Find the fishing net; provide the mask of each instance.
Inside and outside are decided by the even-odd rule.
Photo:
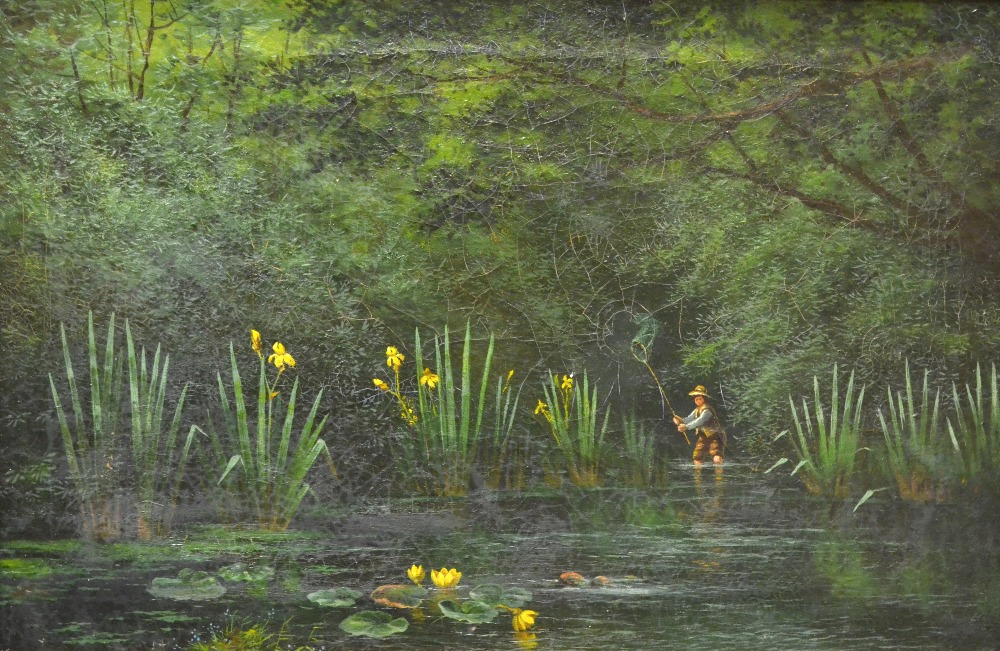
[[[659,323],[655,318],[648,314],[643,313],[634,315],[632,321],[636,328],[636,332],[631,341],[630,348],[632,355],[639,361],[645,364],[649,364],[649,355],[656,337],[659,331]]]

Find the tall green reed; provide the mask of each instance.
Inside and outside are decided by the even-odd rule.
[[[801,418],[793,398],[789,398],[796,436],[790,436],[788,430],[781,432],[775,441],[788,435],[795,453],[799,460],[792,472],[792,476],[797,475],[810,493],[840,499],[849,497],[856,462],[865,390],[863,386],[856,393],[852,371],[843,399],[840,394],[838,368],[835,364],[833,372],[829,414],[824,410],[818,377],[814,375],[813,408],[803,396]],[[782,458],[771,467],[768,472],[789,461],[788,457]]]
[[[661,456],[657,454],[655,443],[657,438],[634,413],[624,414],[621,420],[622,430],[622,438],[616,459],[621,481],[624,485],[635,488],[645,488],[666,483],[667,469],[665,455]]]
[[[496,490],[500,488],[506,475],[506,485],[511,488],[521,487],[524,481],[523,470],[526,465],[524,446],[519,446],[513,436],[516,420],[517,409],[523,384],[519,385],[516,391],[511,388],[511,383],[515,370],[510,370],[505,376],[501,375],[497,378],[494,402],[494,422],[492,434],[489,440],[489,445],[484,445],[480,453],[487,487]]]
[[[134,535],[143,540],[169,531],[189,454],[198,427],[192,425],[180,450],[177,446],[187,385],[182,390],[169,422],[164,430],[168,389],[169,355],[161,359],[159,345],[149,367],[145,348],[137,356],[128,321],[125,326],[127,346],[125,358],[117,348],[114,314],[110,317],[102,360],[99,359],[92,312],[88,317],[87,357],[89,372],[88,392],[82,395],[78,384],[64,327],[60,331],[72,414],[72,424],[67,415],[53,376],[48,375],[67,463],[79,503],[84,536],[100,539],[112,539],[132,534],[125,526],[135,523]],[[130,428],[126,432],[121,417],[126,358],[128,365]]]
[[[996,489],[1000,469],[1000,394],[997,369],[994,364],[991,369],[989,392],[985,391],[980,365],[977,364],[975,388],[965,384],[964,401],[960,396],[958,388],[952,384],[952,396],[955,421],[947,418],[947,426],[951,443],[958,461],[957,465],[960,482],[977,491],[988,485]]]
[[[319,437],[326,422],[326,415],[317,423],[316,419],[323,392],[318,393],[293,442],[294,423],[299,387],[298,378],[294,381],[287,403],[282,402],[277,386],[286,368],[294,366],[295,362],[279,342],[274,345],[275,354],[265,361],[259,350],[259,335],[254,331],[255,348],[260,356],[256,406],[252,421],[247,408],[243,384],[233,346],[229,345],[232,387],[232,403],[221,373],[217,374],[227,441],[237,446],[238,452],[230,457],[218,481],[220,486],[237,467],[241,472],[239,487],[262,529],[277,531],[286,529],[311,489],[305,479],[321,455],[325,455],[333,472],[333,461],[325,441]],[[269,382],[267,374],[268,363],[278,370],[273,380]],[[216,440],[212,445],[217,449],[224,447]]]
[[[415,359],[418,378],[417,420],[414,424],[418,436],[419,454],[430,470],[428,491],[440,495],[463,495],[467,493],[479,445],[482,439],[483,419],[490,372],[495,344],[494,335],[490,336],[478,383],[474,384],[472,368],[471,326],[467,321],[458,376],[452,362],[450,334],[446,325],[442,337],[434,338],[434,358],[437,374],[425,367],[419,328],[415,332]],[[502,393],[497,396],[498,406],[502,397]]]
[[[880,408],[878,414],[886,445],[887,468],[896,484],[900,497],[908,500],[927,501],[941,498],[945,489],[945,467],[953,455],[948,441],[944,438],[941,424],[940,391],[936,391],[932,407],[930,397],[929,371],[925,371],[919,402],[915,398],[909,365],[907,361],[905,371],[905,392],[897,392],[894,396],[891,387],[887,391],[888,420]]]
[[[543,385],[545,401],[540,400],[535,412],[545,418],[558,448],[562,454],[566,470],[572,484],[588,488],[602,484],[606,452],[605,439],[611,410],[606,408],[601,425],[596,424],[600,407],[596,384],[591,391],[588,375],[584,372],[582,383],[575,382],[573,377],[564,375],[561,381],[554,375],[550,374],[548,384]]]

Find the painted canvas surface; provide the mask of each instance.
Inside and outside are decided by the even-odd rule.
[[[1000,382],[995,364],[1000,350],[1000,9],[988,2],[752,2],[281,0],[24,0],[0,9],[0,651],[371,649],[994,649],[1000,636]]]

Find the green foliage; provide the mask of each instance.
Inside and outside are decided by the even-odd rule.
[[[121,351],[117,349],[114,314],[110,317],[102,364],[99,358],[92,313],[88,317],[88,345],[89,389],[86,400],[80,396],[64,326],[61,330],[66,375],[73,418],[71,424],[51,373],[49,380],[67,462],[80,505],[84,535],[101,539],[123,536],[128,509],[135,509],[136,534],[141,540],[168,533],[197,427],[192,425],[182,447],[177,447],[187,386],[182,389],[169,424],[164,422],[167,399],[169,355],[161,361],[159,346],[148,368],[145,348],[137,355],[129,324],[125,324],[131,428],[126,431],[120,418],[123,402],[122,389],[125,373]],[[136,503],[122,503],[122,487],[128,492],[127,499]],[[89,407],[89,418],[84,416],[85,407]]]
[[[952,455],[950,442],[945,438],[940,416],[940,391],[936,392],[932,407],[930,400],[929,371],[925,371],[923,383],[918,404],[914,396],[908,362],[905,371],[905,395],[899,391],[894,395],[889,388],[887,404],[889,416],[888,422],[880,409],[879,419],[886,442],[888,469],[896,484],[899,494],[903,499],[925,501],[942,497],[947,488],[942,480],[947,481],[948,473],[946,469]]]
[[[954,423],[949,416],[947,424],[954,453],[957,458],[961,482],[978,491],[985,488],[996,489],[997,473],[1000,468],[1000,392],[996,365],[992,367],[987,388],[984,384],[981,369],[977,364],[975,387],[966,384],[964,393],[961,397],[956,386],[952,387]]]
[[[332,469],[333,462],[325,441],[319,438],[327,419],[316,420],[322,395],[320,391],[293,441],[293,433],[299,385],[298,378],[294,381],[287,403],[282,402],[275,388],[285,367],[280,367],[274,381],[267,378],[267,362],[260,356],[255,417],[251,420],[246,404],[243,386],[234,348],[230,343],[230,358],[232,389],[232,402],[220,372],[217,377],[225,426],[222,442],[215,441],[215,449],[234,445],[239,451],[228,459],[218,481],[221,485],[235,468],[240,468],[240,487],[242,495],[253,511],[260,527],[268,530],[281,531],[287,528],[310,489],[306,477],[321,455],[325,455]]]
[[[186,568],[179,571],[177,578],[161,577],[154,578],[147,591],[155,597],[176,600],[191,601],[212,600],[221,597],[226,591],[225,587],[220,584],[216,578],[203,571],[197,571]]]
[[[829,416],[823,406],[818,377],[814,377],[814,401],[811,409],[806,398],[802,398],[802,414],[801,419],[793,398],[788,397],[795,426],[795,436],[789,436],[798,461],[791,474],[798,476],[810,493],[836,499],[844,499],[850,495],[856,460],[859,451],[858,444],[861,427],[865,388],[855,391],[853,371],[850,376],[844,395],[840,395],[838,368],[834,365],[830,399]],[[783,457],[771,467],[768,472],[789,460]],[[787,430],[778,435],[778,440],[788,434]]]
[[[463,495],[468,490],[472,468],[480,445],[483,441],[483,421],[489,377],[494,351],[494,337],[490,337],[482,364],[482,372],[477,374],[478,382],[474,382],[472,371],[472,347],[471,324],[467,323],[458,375],[452,363],[449,329],[445,326],[443,336],[434,340],[434,358],[437,374],[424,367],[419,329],[415,332],[415,367],[417,371],[418,411],[414,429],[418,439],[412,446],[423,463],[431,469],[430,492],[440,495]],[[428,382],[431,374],[440,376],[432,382]],[[498,392],[496,410],[501,409]]]
[[[632,411],[622,417],[621,440],[613,447],[617,452],[614,458],[614,464],[617,468],[620,481],[622,485],[641,489],[665,485],[667,478],[666,454],[657,451],[656,434]]]
[[[544,416],[563,461],[564,466],[572,483],[577,486],[592,487],[603,483],[607,452],[605,439],[611,410],[605,406],[603,420],[598,426],[598,415],[601,410],[596,384],[591,388],[588,375],[585,370],[581,383],[575,382],[572,376],[564,375],[562,380],[550,373],[548,384],[542,384],[546,402],[540,401],[535,413]]]
[[[170,370],[198,387],[213,380],[201,360],[223,356],[230,333],[253,322],[272,331],[295,331],[317,362],[310,372],[329,382],[324,409],[336,404],[345,448],[372,482],[388,444],[370,440],[386,419],[365,408],[366,365],[379,334],[462,318],[488,328],[517,369],[540,369],[567,358],[603,371],[615,362],[602,354],[601,309],[638,300],[666,324],[655,364],[666,388],[717,378],[732,398],[727,410],[745,452],[767,454],[789,387],[807,382],[833,360],[848,360],[866,384],[894,382],[901,357],[955,378],[1000,349],[996,296],[997,186],[996,8],[979,5],[866,3],[821,8],[810,3],[644,4],[514,3],[504,7],[381,3],[252,3],[215,0],[130,5],[61,0],[5,6],[0,56],[0,204],[2,328],[5,412],[38,413],[45,386],[20,359],[56,360],[60,353],[55,323],[81,318],[90,307],[129,317],[136,335],[184,352]],[[15,446],[14,435],[0,432],[3,447]]]
[[[339,625],[342,630],[353,636],[358,636],[378,638],[388,637],[394,634],[405,632],[410,624],[403,618],[394,618],[391,614],[380,611],[361,611],[346,618]]]

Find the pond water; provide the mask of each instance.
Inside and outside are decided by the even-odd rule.
[[[292,643],[319,649],[767,649],[996,649],[1000,643],[1000,559],[996,509],[983,504],[915,506],[876,497],[853,513],[853,504],[832,506],[740,464],[698,469],[679,462],[671,467],[668,488],[646,491],[564,489],[529,493],[482,493],[463,499],[370,500],[346,510],[304,513],[295,530],[282,534],[195,526],[168,540],[149,545],[92,545],[70,541],[36,544],[9,540],[0,546],[0,559],[10,561],[0,575],[0,651],[83,649],[184,649],[231,624],[267,623],[275,632],[283,626]],[[337,627],[348,614],[375,607],[364,599],[351,609],[321,608],[305,598],[312,591],[343,586],[367,593],[381,584],[406,583],[405,571],[413,563],[429,568],[455,567],[463,572],[457,595],[480,583],[526,588],[533,597],[528,607],[540,613],[532,637],[514,635],[508,615],[486,624],[469,625],[441,617],[430,607],[396,613],[409,619],[409,630],[385,639],[351,638]],[[223,582],[228,592],[214,601],[175,601],[155,597],[147,591],[155,577],[174,577],[183,568],[212,572],[236,562],[275,568],[274,578],[262,585]],[[557,579],[565,571],[608,578],[608,586],[565,587]]]

